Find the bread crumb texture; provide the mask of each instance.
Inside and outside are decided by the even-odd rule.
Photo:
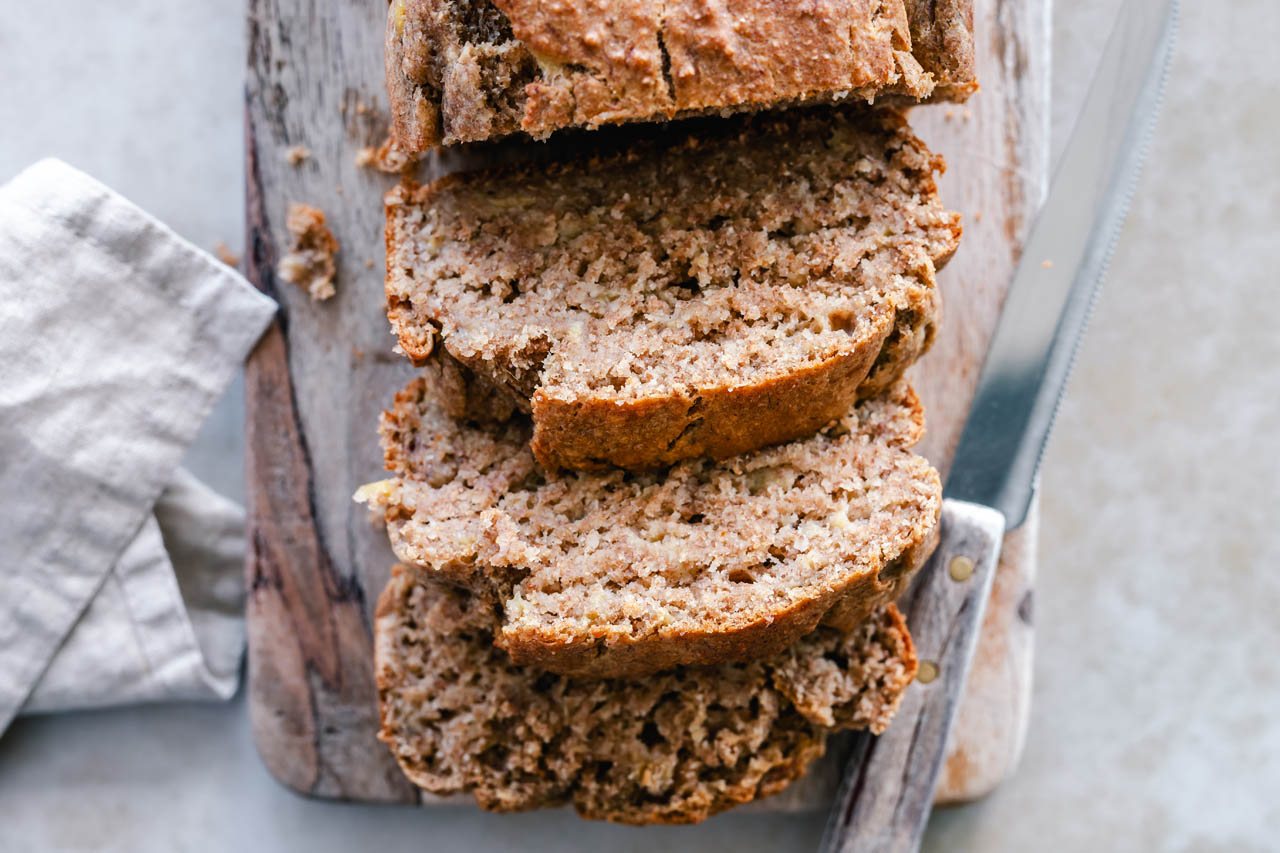
[[[892,604],[878,609],[868,621],[846,635],[827,628],[814,632],[786,651],[765,660],[711,668],[683,667],[639,680],[584,681],[517,666],[492,644],[499,620],[490,602],[448,585],[418,581],[410,571],[397,566],[378,603],[375,622],[376,670],[382,726],[379,734],[412,782],[435,794],[471,793],[485,810],[512,811],[571,804],[585,817],[635,824],[696,822],[723,810],[782,790],[823,753],[828,734],[834,729],[886,729],[918,665],[907,628]]]
[[[301,287],[315,300],[324,301],[335,295],[336,255],[340,245],[327,226],[324,212],[313,206],[294,202],[290,204],[286,220],[286,227],[290,240],[289,249],[279,261],[277,272],[281,279]]]
[[[441,357],[401,393],[381,423],[389,479],[363,487],[355,497],[383,513],[396,556],[427,579],[445,579],[465,586],[494,604],[502,615],[494,639],[516,661],[567,674],[596,677],[637,676],[679,665],[743,661],[779,652],[825,621],[848,630],[900,593],[933,546],[941,503],[941,484],[932,466],[909,450],[923,432],[923,413],[909,385],[902,381],[809,438],[724,460],[690,460],[656,473],[546,473],[528,449],[529,424],[502,389],[468,380],[463,368]]]
[[[225,241],[217,241],[214,245],[213,249],[215,257],[224,264],[233,268],[239,268],[241,261],[241,255],[230,248]]]
[[[560,128],[646,120],[824,102],[963,100],[975,89],[972,0],[831,0],[821,3],[792,3],[752,0],[725,5],[689,0],[393,0],[389,6],[386,35],[386,75],[396,135],[410,150],[489,139],[519,132],[541,138]]]
[[[374,169],[389,174],[405,173],[411,171],[421,157],[421,155],[403,150],[393,137],[388,136],[379,146],[366,146],[359,149],[354,159],[354,163],[357,167]]]
[[[934,274],[955,252],[961,233],[959,215],[941,207],[933,176],[946,166],[914,136],[898,112],[830,109],[687,124],[660,139],[606,155],[451,176],[424,187],[403,184],[387,194],[388,314],[402,349],[417,362],[427,358],[439,337],[453,357],[508,388],[535,420],[534,451],[546,468],[651,467],[698,456],[724,457],[811,433],[846,412],[856,399],[884,391],[930,346],[941,307]]]

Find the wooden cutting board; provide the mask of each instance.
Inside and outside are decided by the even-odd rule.
[[[246,100],[247,215],[246,272],[253,282],[280,302],[280,316],[250,357],[246,370],[247,420],[249,706],[256,743],[269,770],[281,783],[309,795],[364,801],[417,802],[422,799],[374,737],[377,721],[370,630],[371,609],[393,561],[385,536],[350,499],[357,485],[382,476],[375,429],[377,415],[413,372],[396,354],[383,309],[383,195],[394,179],[353,164],[359,148],[382,141],[386,118],[382,50],[385,3],[361,0],[317,4],[300,0],[250,0]],[[941,186],[944,203],[966,214],[961,250],[940,277],[946,307],[940,340],[912,374],[927,408],[929,433],[921,449],[946,475],[999,307],[1018,256],[1019,241],[1045,189],[1048,135],[1048,0],[975,0],[981,92],[967,105],[915,109],[912,125],[950,164]],[[1030,586],[1034,576],[1034,526],[1015,533],[1033,541],[1008,542],[939,791],[940,800],[964,799],[984,793],[1017,761],[1030,678]],[[287,206],[293,200],[322,208],[340,244],[337,297],[320,304],[275,277]],[[806,781],[757,808],[821,808],[833,793],[844,747],[839,739]],[[311,157],[294,166],[285,153],[300,144]],[[457,158],[429,165],[436,173]]]

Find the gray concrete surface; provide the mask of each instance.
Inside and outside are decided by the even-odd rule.
[[[1019,775],[985,802],[935,814],[926,850],[1264,850],[1280,848],[1280,662],[1280,525],[1280,294],[1271,280],[1280,263],[1280,191],[1274,141],[1280,134],[1280,73],[1270,54],[1280,29],[1280,6],[1260,0],[1186,4],[1163,121],[1046,461],[1035,700],[1026,756]],[[696,828],[636,830],[582,823],[563,813],[498,818],[460,809],[430,811],[335,805],[303,800],[276,786],[256,760],[241,697],[224,706],[165,706],[21,721],[0,739],[0,851],[87,850],[137,851],[417,849],[804,850],[815,846],[822,816],[725,815]],[[239,4],[150,0],[41,4],[0,2],[0,181],[38,157],[56,153],[119,189],[201,245],[242,243],[241,84],[243,29]],[[1060,151],[1117,0],[1061,2],[1055,14],[1054,151]],[[234,497],[242,493],[238,434],[244,410],[237,386],[219,408],[187,460],[207,480]]]

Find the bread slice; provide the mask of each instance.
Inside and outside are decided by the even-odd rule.
[[[534,420],[533,451],[546,468],[653,467],[699,456],[721,458],[811,433],[846,412],[855,399],[883,391],[931,345],[940,306],[934,273],[955,251],[961,232],[958,215],[941,208],[933,175],[943,167],[894,111],[825,110],[688,124],[658,143],[641,145],[611,156],[450,176],[424,188],[398,187],[387,196],[387,311],[404,353],[421,364],[440,337],[452,356],[511,390]]]
[[[975,89],[972,0],[832,0],[819,4],[747,0],[727,6],[698,0],[462,0],[393,0],[389,8],[386,41],[386,73],[395,133],[401,145],[414,150],[491,139],[521,132],[540,138],[562,128],[675,117],[844,100],[963,100]]]
[[[379,738],[388,744],[410,781],[435,794],[472,793],[483,808],[503,812],[572,803],[584,817],[635,824],[696,822],[725,809],[782,790],[823,753],[827,735],[833,729],[885,730],[916,670],[917,662],[909,633],[897,609],[888,604],[848,635],[822,628],[770,660],[710,668],[682,668],[634,681],[581,681],[514,665],[492,642],[498,619],[490,604],[450,585],[417,582],[409,571],[397,567],[378,602],[375,619],[376,670],[382,724]]]
[[[441,358],[401,393],[381,423],[386,462],[395,477],[363,487],[356,497],[383,511],[394,552],[425,578],[458,582],[493,602],[503,615],[494,639],[518,663],[585,677],[635,677],[681,665],[744,661],[778,653],[824,622],[846,631],[900,593],[934,545],[942,489],[935,469],[909,450],[924,431],[921,407],[905,381],[855,408],[815,436],[722,461],[689,460],[660,473],[546,474],[528,451],[529,426],[499,391],[468,386],[461,368]]]

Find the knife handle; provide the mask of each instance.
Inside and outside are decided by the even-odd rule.
[[[943,502],[939,544],[899,604],[907,618],[921,666],[888,730],[878,737],[860,734],[853,747],[819,849],[825,853],[903,853],[917,850],[929,814],[949,733],[963,690],[1002,543],[1005,519],[997,510],[971,503],[948,499]]]

